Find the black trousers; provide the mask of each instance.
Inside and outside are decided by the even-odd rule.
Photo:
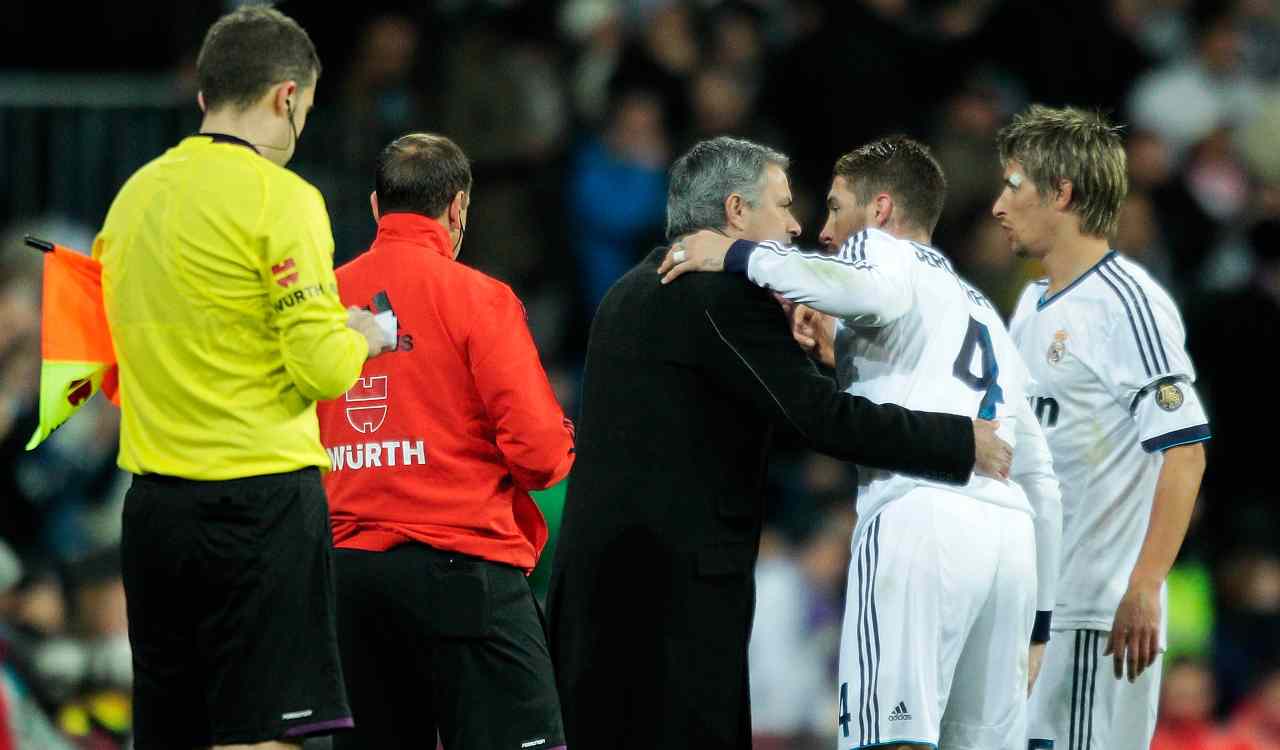
[[[555,750],[564,746],[561,713],[542,619],[524,573],[515,568],[418,544],[406,544],[382,552],[336,549],[339,643],[356,730],[335,738],[334,749],[433,748],[437,731],[446,750]]]

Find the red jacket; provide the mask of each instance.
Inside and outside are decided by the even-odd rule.
[[[415,214],[395,213],[382,216],[372,248],[336,271],[342,303],[394,312],[398,325],[397,349],[365,362],[361,378],[343,398],[318,404],[321,439],[330,457],[331,469],[325,476],[335,547],[380,551],[407,542],[417,542],[532,570],[547,539],[547,525],[527,491],[546,488],[566,477],[574,461],[573,430],[554,396],[529,332],[522,304],[507,285],[454,261],[449,235],[437,221]]]

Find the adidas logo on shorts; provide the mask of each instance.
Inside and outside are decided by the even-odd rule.
[[[912,719],[912,715],[908,712],[904,702],[900,702],[890,713],[888,720],[889,722],[909,720]]]

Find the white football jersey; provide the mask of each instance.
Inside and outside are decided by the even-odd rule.
[[[1052,609],[1061,518],[1059,490],[1047,444],[1028,403],[1028,372],[1000,317],[986,297],[956,274],[949,260],[935,248],[901,239],[873,228],[851,236],[836,255],[803,251],[771,243],[736,243],[725,258],[726,270],[744,270],[752,281],[787,298],[838,318],[836,350],[838,378],[848,393],[880,403],[894,403],[906,408],[1001,420],[1000,436],[1016,448],[1011,483],[974,475],[965,486],[948,485],[878,469],[859,467],[858,524],[870,522],[881,508],[922,484],[954,492],[976,500],[1025,511],[1037,518],[1038,609]]]
[[[1033,377],[1029,395],[1047,438],[1063,493],[1063,555],[1054,620],[1054,628],[1109,630],[1145,536],[1164,449],[1209,438],[1207,418],[1193,385],[1195,373],[1185,348],[1184,326],[1173,300],[1142,267],[1111,250],[1096,266],[1058,293],[1046,299],[1047,282],[1033,283],[1023,292],[1009,329]]]

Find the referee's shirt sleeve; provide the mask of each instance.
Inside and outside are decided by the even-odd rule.
[[[313,187],[304,184],[294,195],[295,200],[273,212],[269,206],[260,241],[265,245],[262,273],[270,304],[270,324],[278,334],[286,370],[301,394],[312,401],[336,398],[348,390],[358,377],[368,352],[364,338],[346,325],[347,313],[340,300],[333,268],[333,241],[329,221],[322,197]]]
[[[524,307],[514,293],[504,285],[492,294],[483,308],[475,311],[468,339],[467,350],[472,377],[494,431],[496,443],[516,484],[526,491],[545,489],[557,483],[569,473],[575,458],[573,425],[564,415],[542,366],[536,346],[529,331]]]

